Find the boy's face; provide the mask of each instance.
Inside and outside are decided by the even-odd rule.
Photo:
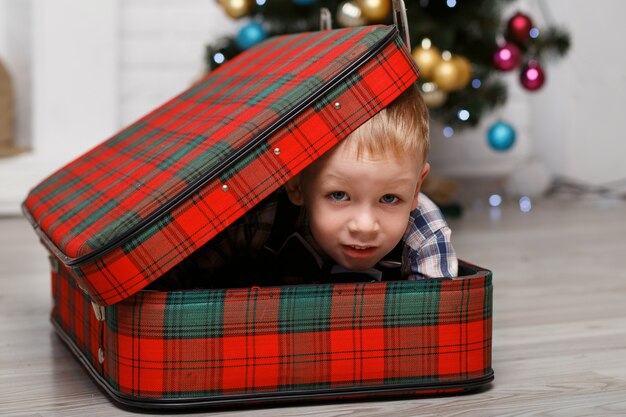
[[[343,142],[287,184],[286,188],[292,203],[306,206],[312,234],[321,249],[343,267],[349,270],[364,270],[373,266],[394,248],[403,236],[407,227],[410,211],[416,207],[419,190],[422,182],[429,170],[429,165],[422,162],[415,156],[387,154],[376,156],[366,154],[357,159],[355,148],[347,142]]]

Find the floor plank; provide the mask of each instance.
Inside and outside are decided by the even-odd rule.
[[[494,339],[493,362],[496,378],[489,390],[472,395],[263,408],[254,410],[254,416],[389,416],[590,416],[626,416],[626,270],[621,263],[626,250],[626,203],[587,199],[553,198],[535,202],[532,212],[522,213],[512,203],[497,209],[481,207],[468,209],[462,218],[452,221],[454,245],[462,258],[492,269],[494,273]],[[29,225],[22,218],[1,218],[0,224],[0,414],[14,416],[115,416],[132,414],[115,406],[98,389],[54,333],[48,319],[51,302],[46,255]],[[221,410],[209,414],[217,416],[251,415],[250,410]]]

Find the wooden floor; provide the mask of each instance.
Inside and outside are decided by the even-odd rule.
[[[530,213],[523,213],[511,203],[496,211],[485,208],[469,208],[461,219],[452,222],[455,246],[462,258],[492,269],[494,273],[494,339],[493,362],[496,378],[490,390],[472,395],[356,403],[341,403],[205,413],[217,416],[253,415],[258,416],[481,416],[626,416],[626,270],[621,262],[626,255],[626,202],[560,198],[535,202]],[[131,414],[116,407],[100,392],[54,333],[49,322],[50,294],[46,257],[33,232],[23,219],[0,219],[0,416],[113,416]]]

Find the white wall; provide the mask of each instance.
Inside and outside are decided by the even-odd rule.
[[[16,99],[16,112],[22,116],[16,120],[14,128],[17,144],[23,147],[29,147],[32,137],[31,99],[32,89],[32,42],[31,31],[23,29],[32,27],[32,0],[0,0],[0,57],[12,77],[13,88]]]
[[[14,158],[0,160],[0,213],[14,213],[30,187],[51,172],[188,86],[199,74],[203,66],[205,45],[222,35],[233,34],[240,23],[226,17],[215,0],[106,0],[86,2],[82,0],[0,0],[0,54],[14,47],[15,30],[26,47],[22,47],[22,61],[32,58],[32,68],[17,70],[22,77],[29,69],[32,73],[32,135],[28,140],[34,152]],[[434,171],[459,176],[507,175],[520,162],[535,157],[545,162],[552,172],[591,182],[602,182],[626,177],[626,165],[620,161],[626,154],[626,140],[621,137],[625,127],[622,111],[625,94],[626,58],[621,45],[626,29],[621,23],[626,11],[626,3],[619,0],[600,0],[596,2],[577,0],[544,0],[557,22],[570,30],[573,47],[564,61],[547,64],[547,84],[537,93],[527,93],[511,75],[511,98],[505,107],[490,116],[480,128],[449,138],[438,138],[433,147]],[[500,117],[515,124],[518,135],[517,145],[507,154],[494,153],[485,142],[485,129]],[[532,15],[539,26],[543,23],[537,0],[523,0],[515,4]],[[10,69],[18,64],[8,62]]]
[[[77,0],[36,0],[34,14],[33,72],[34,76],[33,121],[33,151],[64,162],[86,151],[105,137],[112,134],[119,124],[118,88],[119,82],[119,29],[118,19],[119,7],[117,1],[88,2]]]
[[[556,65],[550,67],[549,78],[546,86],[533,101],[533,145],[536,153],[544,158],[554,172],[576,179],[596,184],[626,179],[626,114],[626,56],[624,45],[626,30],[624,19],[626,15],[626,2],[619,0],[603,0],[592,2],[580,0],[548,0],[549,5],[555,19],[571,30],[572,47],[566,59]]]
[[[198,77],[205,68],[204,57],[205,46],[221,36],[232,35],[239,23],[227,17],[215,0],[124,0],[120,11],[121,27],[121,74],[120,109],[122,126],[128,124],[187,87]]]

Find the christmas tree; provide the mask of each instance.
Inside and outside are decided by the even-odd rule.
[[[505,103],[507,98],[507,88],[500,78],[503,72],[518,71],[521,85],[530,92],[540,89],[545,81],[545,62],[549,59],[563,56],[569,48],[569,37],[566,31],[551,24],[546,27],[536,27],[529,15],[519,12],[509,16],[503,16],[504,11],[514,0],[457,1],[453,0],[405,0],[412,54],[421,71],[420,88],[433,116],[449,127],[458,128],[476,125],[486,113]],[[207,47],[207,70],[215,69],[239,53],[270,36],[289,33],[320,30],[320,9],[327,8],[333,17],[333,27],[346,27],[373,24],[393,24],[391,0],[218,0],[227,15],[234,19],[248,19],[236,35],[220,40]],[[505,127],[493,134],[494,146],[506,147],[511,135]]]

